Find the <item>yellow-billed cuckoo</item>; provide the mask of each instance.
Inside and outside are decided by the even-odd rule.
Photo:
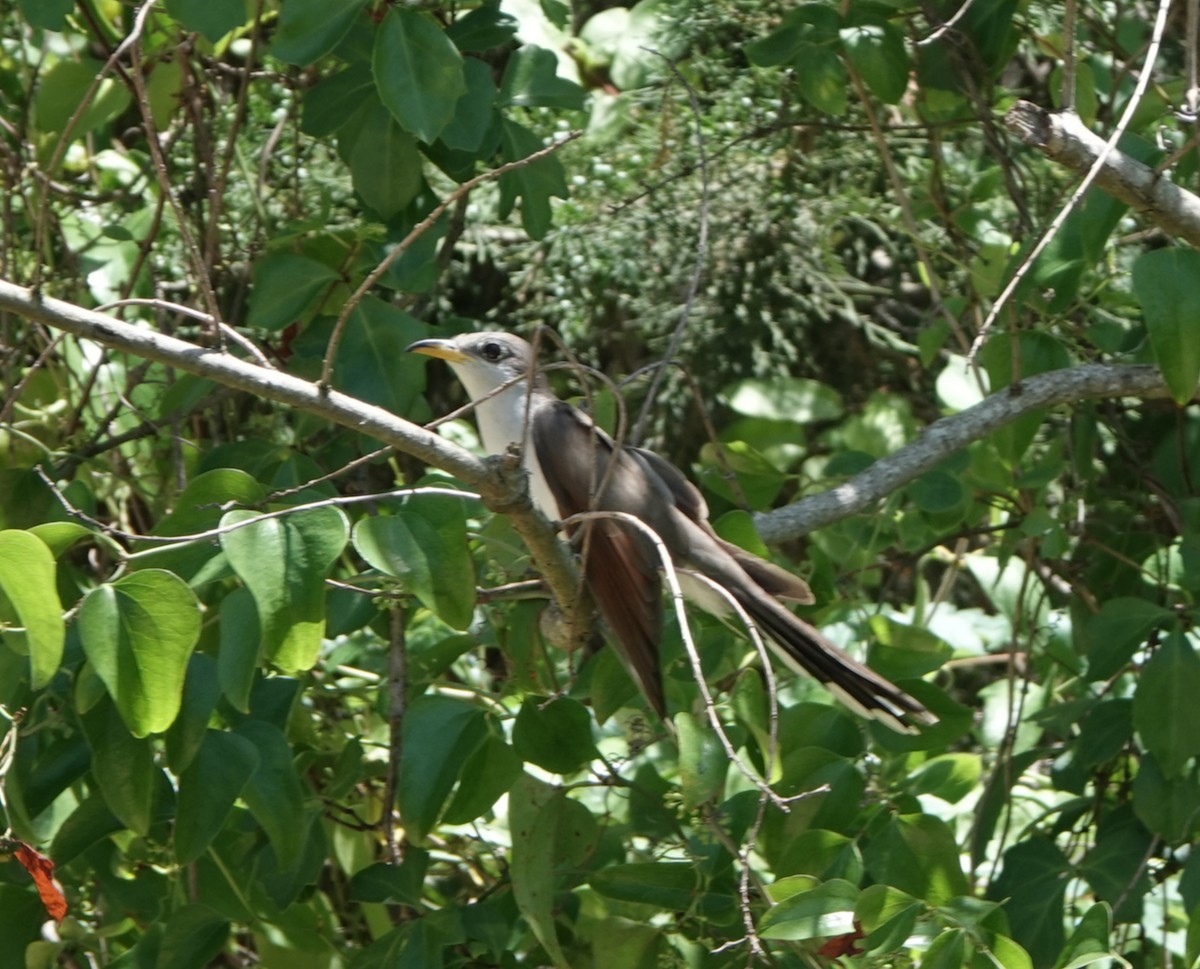
[[[784,570],[719,538],[708,523],[706,505],[698,490],[672,465],[651,451],[617,444],[582,412],[554,396],[542,374],[533,371],[532,347],[524,340],[508,333],[487,332],[417,341],[406,349],[447,361],[473,401],[484,446],[491,454],[503,454],[513,445],[520,447],[533,503],[550,521],[563,521],[582,511],[616,511],[630,514],[649,526],[666,544],[686,596],[708,611],[721,615],[733,611],[709,583],[719,586],[745,610],[789,668],[815,677],[854,710],[904,732],[937,720],[922,704],[833,645],[814,628],[781,605],[780,600],[811,604],[813,597],[806,583]],[[662,618],[660,560],[649,539],[619,518],[589,520],[584,580],[614,635],[622,658],[658,715],[666,714],[658,652]]]

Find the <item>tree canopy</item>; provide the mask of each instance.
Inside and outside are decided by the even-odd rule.
[[[1079,967],[1098,961],[1190,967],[1200,955],[1200,704],[1196,599],[1200,589],[1200,271],[1196,144],[1200,2],[721,0],[395,2],[383,0],[15,0],[0,15],[0,966],[293,968],[877,965]],[[650,712],[580,595],[573,552],[531,508],[512,460],[483,460],[461,390],[443,367],[401,352],[414,340],[478,329],[511,329],[535,340],[556,388],[616,434],[671,458],[701,487],[719,535],[806,577],[818,601],[800,614],[937,713],[939,723],[908,736],[856,718],[818,685],[764,664],[746,630],[664,606],[667,723]]]

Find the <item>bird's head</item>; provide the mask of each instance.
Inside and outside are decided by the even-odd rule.
[[[445,360],[451,367],[473,400],[478,400],[494,392],[505,383],[528,376],[533,358],[531,345],[521,338],[504,332],[483,332],[457,335],[451,338],[431,338],[418,341],[408,346],[405,350]]]

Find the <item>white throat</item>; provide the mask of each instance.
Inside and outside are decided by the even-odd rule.
[[[473,401],[477,401],[475,415],[484,447],[488,454],[504,455],[513,444],[522,448],[522,463],[529,475],[530,496],[535,506],[551,521],[560,519],[559,510],[535,456],[531,434],[527,426],[536,416],[536,398],[534,407],[529,407],[528,382],[522,379],[491,397],[487,396],[496,387],[483,376],[464,366],[457,374]]]

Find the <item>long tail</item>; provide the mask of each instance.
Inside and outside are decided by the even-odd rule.
[[[782,660],[797,673],[804,673],[816,679],[852,709],[864,716],[877,719],[899,732],[915,733],[918,726],[935,724],[938,718],[911,696],[851,657],[826,639],[820,632],[773,601],[762,597],[738,596],[742,605]]]

